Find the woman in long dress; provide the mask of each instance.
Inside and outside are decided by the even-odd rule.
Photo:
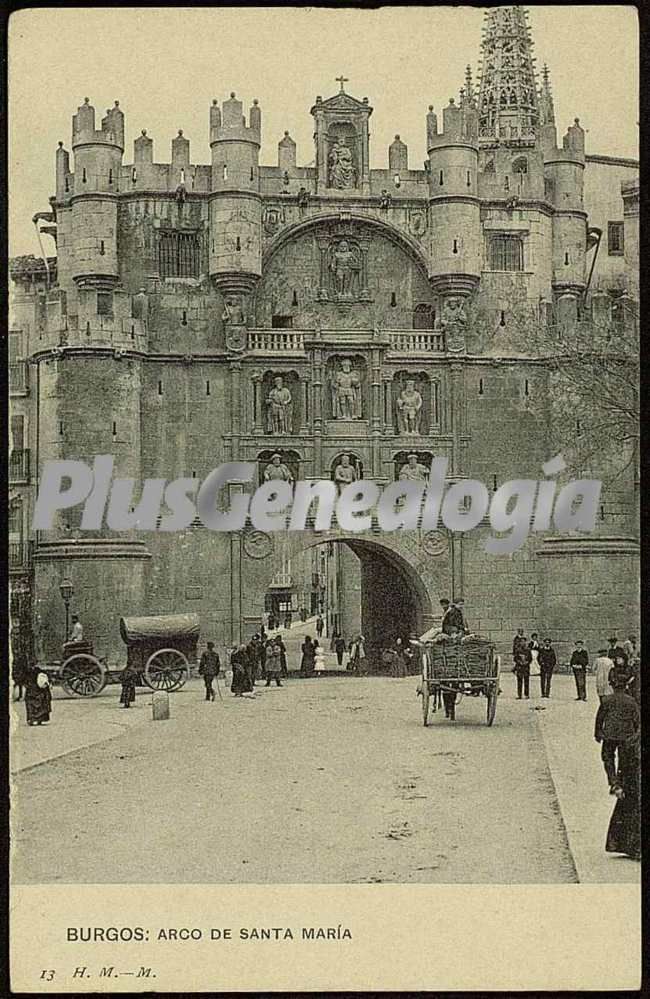
[[[301,672],[305,673],[314,671],[315,665],[315,648],[311,638],[308,634],[302,646]]]
[[[136,687],[137,673],[131,666],[127,665],[123,670],[120,676],[121,690],[120,704],[125,708],[129,708],[132,702],[135,701],[136,693]]]
[[[230,663],[232,671],[231,692],[236,696],[240,696],[251,691],[252,687],[250,681],[247,652],[245,645],[241,645],[232,652]]]
[[[38,666],[34,665],[27,672],[25,680],[25,702],[27,722],[30,726],[49,722],[52,702],[51,690],[47,676],[40,670]]]

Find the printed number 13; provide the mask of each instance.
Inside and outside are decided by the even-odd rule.
[[[42,970],[41,972],[40,979],[47,981],[52,981],[55,976],[55,970]]]

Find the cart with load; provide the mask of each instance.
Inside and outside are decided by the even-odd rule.
[[[428,726],[431,715],[436,712],[441,694],[445,693],[486,698],[486,723],[491,726],[495,718],[499,685],[500,657],[496,655],[493,643],[479,635],[453,636],[441,634],[425,642],[421,648],[422,678],[418,693],[422,698],[423,725]]]
[[[189,677],[190,666],[196,662],[200,623],[197,614],[171,614],[163,615],[120,618],[120,633],[127,650],[127,664],[138,676],[137,683],[156,691],[160,690],[170,692],[180,689]],[[53,662],[41,667],[53,683],[60,684],[70,696],[87,697],[99,694],[108,683],[120,683],[122,669],[110,669],[103,658],[96,657],[91,642],[68,642],[63,647],[63,659],[59,662]]]

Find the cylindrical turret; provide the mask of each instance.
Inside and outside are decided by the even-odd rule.
[[[261,276],[261,199],[259,191],[259,154],[261,134],[261,113],[256,100],[251,107],[247,126],[241,103],[232,92],[230,99],[224,102],[221,110],[213,103],[210,114],[210,141],[212,156],[212,177],[210,207],[210,274],[222,290],[249,291]]]
[[[586,228],[587,220],[583,199],[585,158],[584,145],[584,132],[576,118],[574,125],[569,128],[563,140],[563,149],[548,149],[545,153],[544,173],[548,183],[548,195],[554,207],[553,223],[553,285],[556,291],[568,291],[577,294],[585,287]]]
[[[278,144],[278,165],[280,170],[290,172],[296,169],[296,143],[291,137],[288,131],[285,131],[283,139]]]
[[[79,286],[89,284],[111,287],[118,282],[117,236],[117,195],[123,154],[124,132],[123,116],[116,101],[115,108],[108,110],[99,130],[95,130],[95,110],[86,99],[73,118],[74,190],[72,201],[72,241],[74,257],[71,275]]]
[[[389,148],[389,169],[391,173],[400,174],[408,172],[408,147],[401,140],[398,133]]]
[[[477,192],[478,146],[476,112],[473,108],[457,107],[452,98],[448,107],[443,110],[443,130],[440,134],[434,131],[436,117],[430,110],[427,120],[429,171],[430,278],[435,288],[457,294],[467,293],[477,284],[480,277],[480,213]]]

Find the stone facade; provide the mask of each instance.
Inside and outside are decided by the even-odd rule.
[[[183,133],[173,141],[170,163],[154,163],[152,139],[143,132],[135,142],[132,162],[124,162],[124,116],[117,102],[95,128],[95,110],[86,99],[72,120],[73,165],[62,144],[56,155],[56,192],[45,216],[57,241],[57,258],[12,261],[12,414],[23,416],[23,435],[13,449],[31,454],[31,468],[12,475],[12,503],[21,507],[11,527],[23,547],[12,578],[30,596],[21,613],[32,621],[39,656],[56,657],[62,637],[63,612],[57,586],[64,574],[74,581],[77,607],[99,652],[117,661],[122,655],[117,626],[119,615],[195,610],[219,645],[236,641],[255,630],[277,564],[278,537],[213,534],[196,524],[180,534],[83,532],[73,510],[45,538],[28,536],[38,469],[46,459],[115,454],[117,476],[202,478],[223,460],[256,461],[261,481],[275,451],[295,478],[332,478],[347,454],[357,475],[385,484],[398,478],[412,451],[425,469],[434,457],[447,456],[451,476],[478,478],[490,487],[511,478],[538,477],[553,448],[553,385],[547,363],[512,333],[515,313],[537,323],[555,313],[568,322],[589,313],[593,291],[638,294],[638,201],[620,189],[634,163],[585,155],[584,133],[576,118],[558,145],[548,73],[535,82],[525,17],[519,9],[495,8],[487,12],[483,78],[476,89],[469,71],[458,100],[423,116],[429,156],[422,170],[413,168],[399,134],[390,147],[386,170],[369,167],[369,121],[374,108],[344,91],[314,102],[314,166],[297,166],[295,145],[287,132],[279,143],[277,165],[260,165],[261,109],[255,100],[246,116],[235,94],[209,108],[211,164],[195,164]],[[344,545],[336,600],[344,608],[346,586],[361,593],[361,619],[348,608],[346,629],[362,628],[372,647],[399,631],[424,629],[435,621],[439,596],[464,594],[470,620],[506,650],[517,626],[552,633],[562,655],[576,628],[592,650],[607,630],[637,627],[636,521],[632,483],[592,536],[567,539],[534,536],[513,557],[486,556],[479,543],[484,528],[451,539],[444,531],[395,536],[302,535],[290,541],[297,552],[327,540]],[[625,219],[625,251],[605,257],[608,222]],[[476,308],[489,318],[480,333],[470,320]],[[595,223],[604,232],[599,249],[588,233]],[[595,251],[597,281],[588,285]]]

